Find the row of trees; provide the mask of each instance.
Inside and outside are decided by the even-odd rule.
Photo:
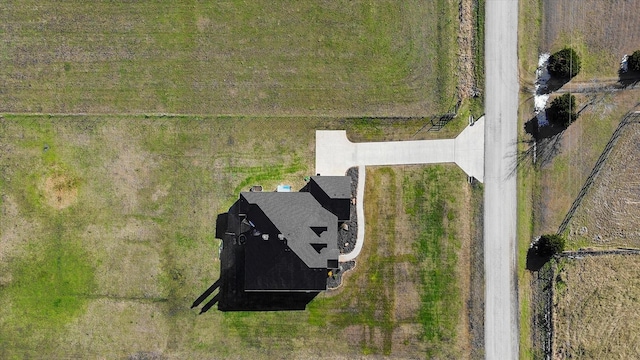
[[[550,75],[560,81],[567,82],[578,74],[581,68],[581,60],[577,53],[571,48],[567,47],[551,55],[548,62],[547,69]],[[573,122],[577,120],[578,116],[576,109],[576,97],[568,93],[554,99],[546,112],[547,118],[551,124],[558,126],[567,127]]]
[[[569,80],[577,75],[581,69],[581,60],[577,53],[571,48],[567,47],[551,55],[548,61],[547,69],[552,76],[560,79]],[[627,71],[632,72],[640,72],[640,50],[636,50],[633,54],[628,57],[627,62]]]
[[[577,53],[571,48],[565,48],[551,55],[548,62],[547,69],[552,76],[561,81],[568,81],[579,73],[581,66],[581,60]],[[549,122],[557,126],[567,127],[578,118],[576,101],[575,96],[568,93],[553,100],[547,112],[547,118]],[[640,50],[637,50],[627,58],[627,71],[640,73]]]

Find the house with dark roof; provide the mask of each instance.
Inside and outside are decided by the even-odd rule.
[[[327,279],[330,273],[338,268],[339,249],[337,243],[339,223],[349,220],[351,189],[351,179],[347,177],[330,177],[314,176],[300,192],[242,192],[228,213],[219,216],[216,226],[216,237],[222,238],[220,295],[218,309],[225,311],[236,310],[300,310],[320,292],[327,289]]]
[[[322,206],[337,216],[339,221],[347,221],[350,219],[351,183],[351,178],[346,176],[312,176],[307,186],[308,190],[318,201]]]

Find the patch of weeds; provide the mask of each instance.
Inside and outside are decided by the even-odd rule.
[[[475,97],[468,100],[469,106],[469,111],[470,115],[472,115],[474,119],[475,120],[479,119],[483,114],[484,116],[484,97],[482,96],[477,96],[479,97]]]
[[[245,345],[252,348],[261,348],[267,345],[263,341],[267,341],[270,349],[277,349],[280,351],[289,351],[293,350],[293,346],[289,340],[301,335],[306,314],[303,312],[224,312],[222,315],[224,324],[232,333],[236,333]]]
[[[485,0],[476,0],[474,6],[475,25],[474,54],[474,70],[476,82],[476,87],[479,89],[484,89],[485,74],[484,57],[484,46],[485,36],[484,32],[485,22]],[[470,99],[471,101],[478,100],[481,106],[479,107],[483,108],[483,97]],[[472,110],[472,114],[476,117],[480,115]]]
[[[175,240],[176,238],[176,243],[177,245],[188,249],[192,249],[196,247],[196,244],[193,238],[187,236],[179,233],[176,233]]]

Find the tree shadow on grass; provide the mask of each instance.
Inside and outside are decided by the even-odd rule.
[[[541,167],[547,165],[560,152],[563,135],[566,128],[565,126],[550,125],[539,127],[537,117],[534,117],[526,122],[524,126],[526,132],[532,136],[535,141],[535,146],[530,146],[526,151],[521,154],[521,159],[523,162],[526,158],[533,162],[535,158],[535,164]]]
[[[538,119],[536,115],[524,124],[525,132],[533,137],[537,141],[539,141],[557,136],[558,135],[565,131],[567,127],[550,124],[542,127],[538,126]]]
[[[517,152],[513,159],[513,164],[509,176],[514,176],[518,169],[524,168],[524,169],[536,166],[541,167],[548,165],[560,151],[561,147],[563,133],[566,128],[551,125],[538,128],[538,117],[534,117],[526,122],[524,126],[525,130],[533,139],[523,141],[523,143],[528,145],[526,150]]]
[[[526,264],[526,269],[530,271],[539,271],[553,256],[541,256],[537,254],[534,248],[529,248],[527,253]]]
[[[640,82],[640,72],[636,71],[623,71],[621,68],[618,72],[619,78],[619,83],[624,87],[632,87],[639,84]]]
[[[540,86],[537,91],[537,95],[545,95],[553,93],[560,89],[572,79],[570,78],[559,78],[551,76],[544,86]]]

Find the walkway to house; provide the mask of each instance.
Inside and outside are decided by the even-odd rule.
[[[349,141],[344,130],[316,130],[316,173],[327,176],[344,176],[349,168],[358,166],[359,170],[357,193],[357,204],[358,230],[356,245],[352,252],[340,255],[339,261],[343,262],[355,259],[360,252],[364,241],[364,210],[365,166],[372,166],[424,164],[455,163],[464,171],[481,182],[484,180],[484,116],[466,128],[454,139],[406,141],[355,143]]]

